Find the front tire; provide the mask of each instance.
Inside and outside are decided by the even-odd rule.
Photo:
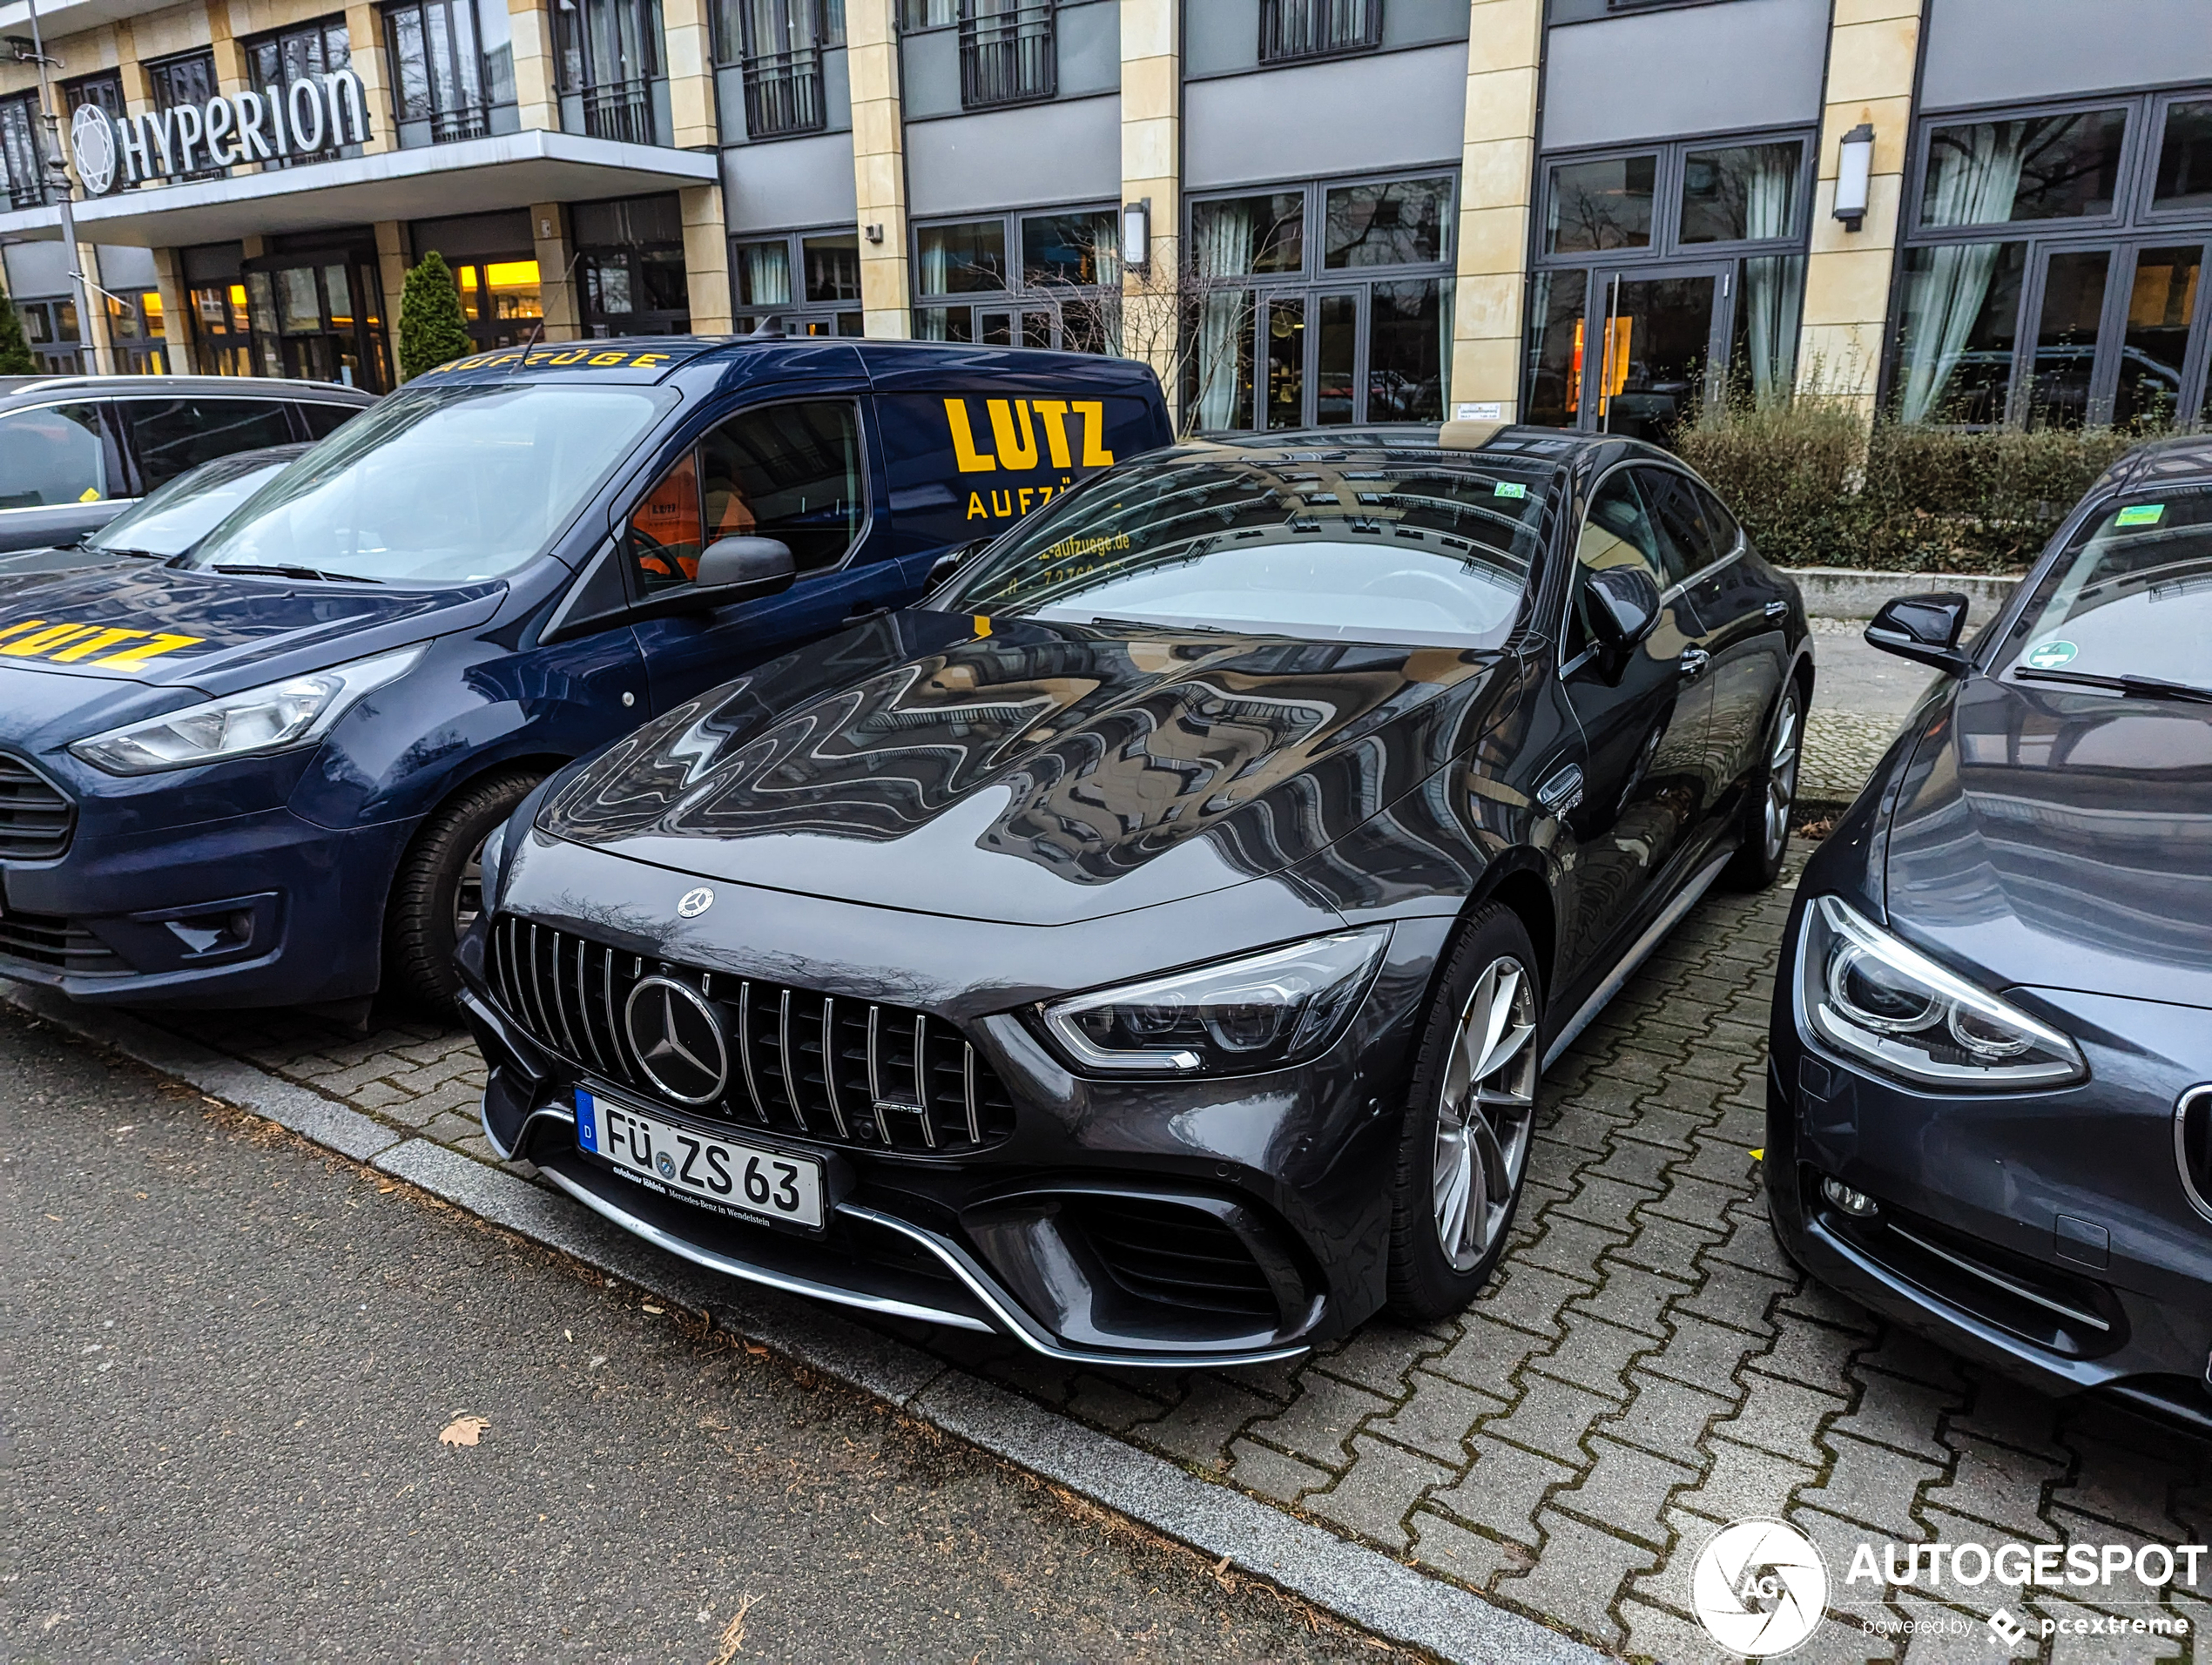
[[[1420,1040],[1395,1174],[1389,1305],[1402,1320],[1426,1323],[1459,1311],[1483,1287],[1501,1259],[1526,1180],[1538,1085],[1543,1002],[1536,959],[1527,931],[1511,910],[1493,905],[1473,916],[1446,964]]]
[[[511,768],[471,783],[433,813],[419,831],[399,866],[388,909],[385,933],[385,991],[413,1007],[440,1016],[457,1017],[462,984],[453,957],[460,937],[482,908],[481,859],[485,840],[544,777],[536,771]]]
[[[1793,681],[1783,691],[1761,762],[1746,782],[1746,797],[1739,824],[1739,847],[1725,874],[1733,886],[1748,892],[1769,888],[1779,876],[1786,857],[1804,739],[1804,704],[1801,686]]]

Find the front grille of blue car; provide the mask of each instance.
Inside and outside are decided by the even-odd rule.
[[[28,763],[0,752],[0,858],[30,860],[56,858],[66,852],[74,827],[77,809],[67,795]]]

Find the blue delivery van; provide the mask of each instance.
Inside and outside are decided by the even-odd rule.
[[[0,975],[51,984],[83,1001],[152,1006],[310,1005],[358,1017],[379,987],[436,1008],[456,992],[450,951],[476,910],[482,842],[543,776],[710,686],[920,593],[946,551],[1000,532],[1083,475],[1171,439],[1159,385],[1147,366],[1071,354],[881,340],[658,339],[556,344],[471,356],[418,378],[288,466],[185,555],[0,578]]]

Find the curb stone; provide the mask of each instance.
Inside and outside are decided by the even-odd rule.
[[[713,1278],[529,1181],[423,1138],[408,1136],[321,1095],[116,1012],[79,1007],[48,988],[0,981],[0,1003],[96,1043],[413,1185],[475,1216],[695,1311],[711,1311],[731,1329],[1148,1527],[1269,1582],[1360,1628],[1460,1665],[1598,1665],[1608,1655],[1458,1587],[1045,1408],[812,1303]]]

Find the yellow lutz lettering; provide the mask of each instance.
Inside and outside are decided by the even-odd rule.
[[[49,656],[55,663],[74,663],[124,642],[145,637],[150,633],[143,630],[111,628],[96,630],[90,636],[72,642]]]
[[[1115,461],[1114,454],[1104,447],[1104,422],[1103,401],[1076,401],[1071,408],[1082,418],[1084,426],[1082,467],[1097,468],[1111,466]]]
[[[0,641],[38,628],[46,623],[42,619],[36,618],[22,622],[0,629]]]
[[[944,401],[948,427],[957,465],[961,473],[995,472],[999,463],[995,456],[976,452],[965,400],[948,396]]]
[[[206,640],[199,637],[164,632],[157,634],[147,640],[92,662],[98,668],[124,668],[142,664],[148,660]]]
[[[628,362],[628,355],[621,353],[601,353],[591,357],[588,362],[594,367],[618,366]]]
[[[590,355],[589,349],[577,349],[554,354],[546,361],[550,364],[558,366],[572,365],[585,361]]]
[[[199,637],[169,633],[152,634],[146,630],[53,622],[36,618],[0,627],[0,654],[27,658],[42,657],[55,663],[76,663],[105,652],[105,656],[93,662],[102,666],[130,666],[204,640]],[[127,641],[135,644],[113,654],[105,651]]]
[[[1065,428],[1065,418],[1069,408],[1066,401],[1053,400],[1031,401],[1031,406],[1042,428],[1052,466],[1056,468],[1066,469],[1074,466]]]
[[[988,513],[984,505],[981,494],[977,492],[971,492],[966,518],[970,521],[979,518],[988,518]]]
[[[0,654],[21,657],[40,656],[73,638],[91,633],[95,627],[83,624],[58,624],[15,639],[0,647]]]
[[[637,355],[631,362],[635,367],[645,367],[656,366],[668,361],[671,355],[658,353],[648,353]]]
[[[1025,472],[1037,468],[1039,462],[1038,447],[1031,427],[1028,401],[988,400],[987,408],[993,432],[999,466],[1010,472]],[[1019,435],[1015,426],[1018,419]]]

